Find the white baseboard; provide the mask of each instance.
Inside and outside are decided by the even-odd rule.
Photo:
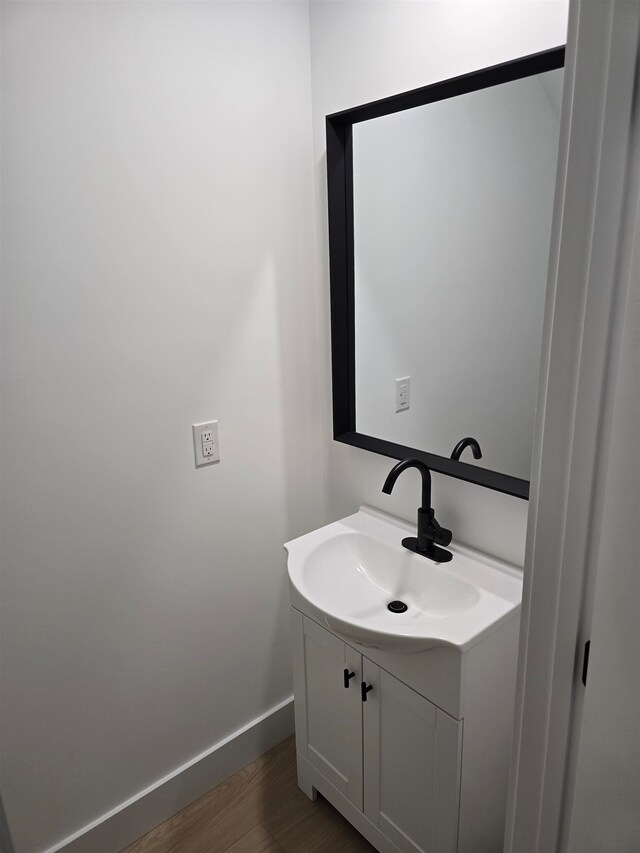
[[[47,850],[46,853],[116,853],[248,764],[294,732],[293,696],[284,701],[134,796]]]

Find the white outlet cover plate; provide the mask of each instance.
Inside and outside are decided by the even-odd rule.
[[[195,465],[197,468],[214,464],[220,461],[220,453],[218,427],[218,420],[192,425]],[[213,451],[211,455],[205,456],[203,446],[206,441],[208,450],[211,443]]]
[[[396,413],[410,409],[410,377],[406,377],[395,379],[395,411]]]

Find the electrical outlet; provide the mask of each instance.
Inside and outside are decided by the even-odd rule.
[[[204,423],[192,425],[193,440],[195,461],[195,466],[200,467],[216,463],[220,461],[220,452],[218,436],[218,420]]]
[[[410,377],[395,379],[395,409],[396,413],[410,409]]]

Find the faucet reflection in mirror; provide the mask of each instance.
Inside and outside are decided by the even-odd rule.
[[[482,453],[478,441],[472,437],[466,437],[457,443],[450,457],[453,460],[459,460],[462,453],[467,447],[471,448],[474,458],[478,459],[482,458]]]

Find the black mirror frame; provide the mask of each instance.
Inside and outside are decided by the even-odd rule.
[[[353,124],[563,67],[566,48],[561,46],[413,90],[326,116],[330,274],[333,436],[335,440],[395,459],[418,458],[432,470],[523,499],[529,498],[529,481],[360,433],[356,431],[355,373],[355,333],[353,212],[352,131]],[[452,435],[452,447],[458,437]]]

